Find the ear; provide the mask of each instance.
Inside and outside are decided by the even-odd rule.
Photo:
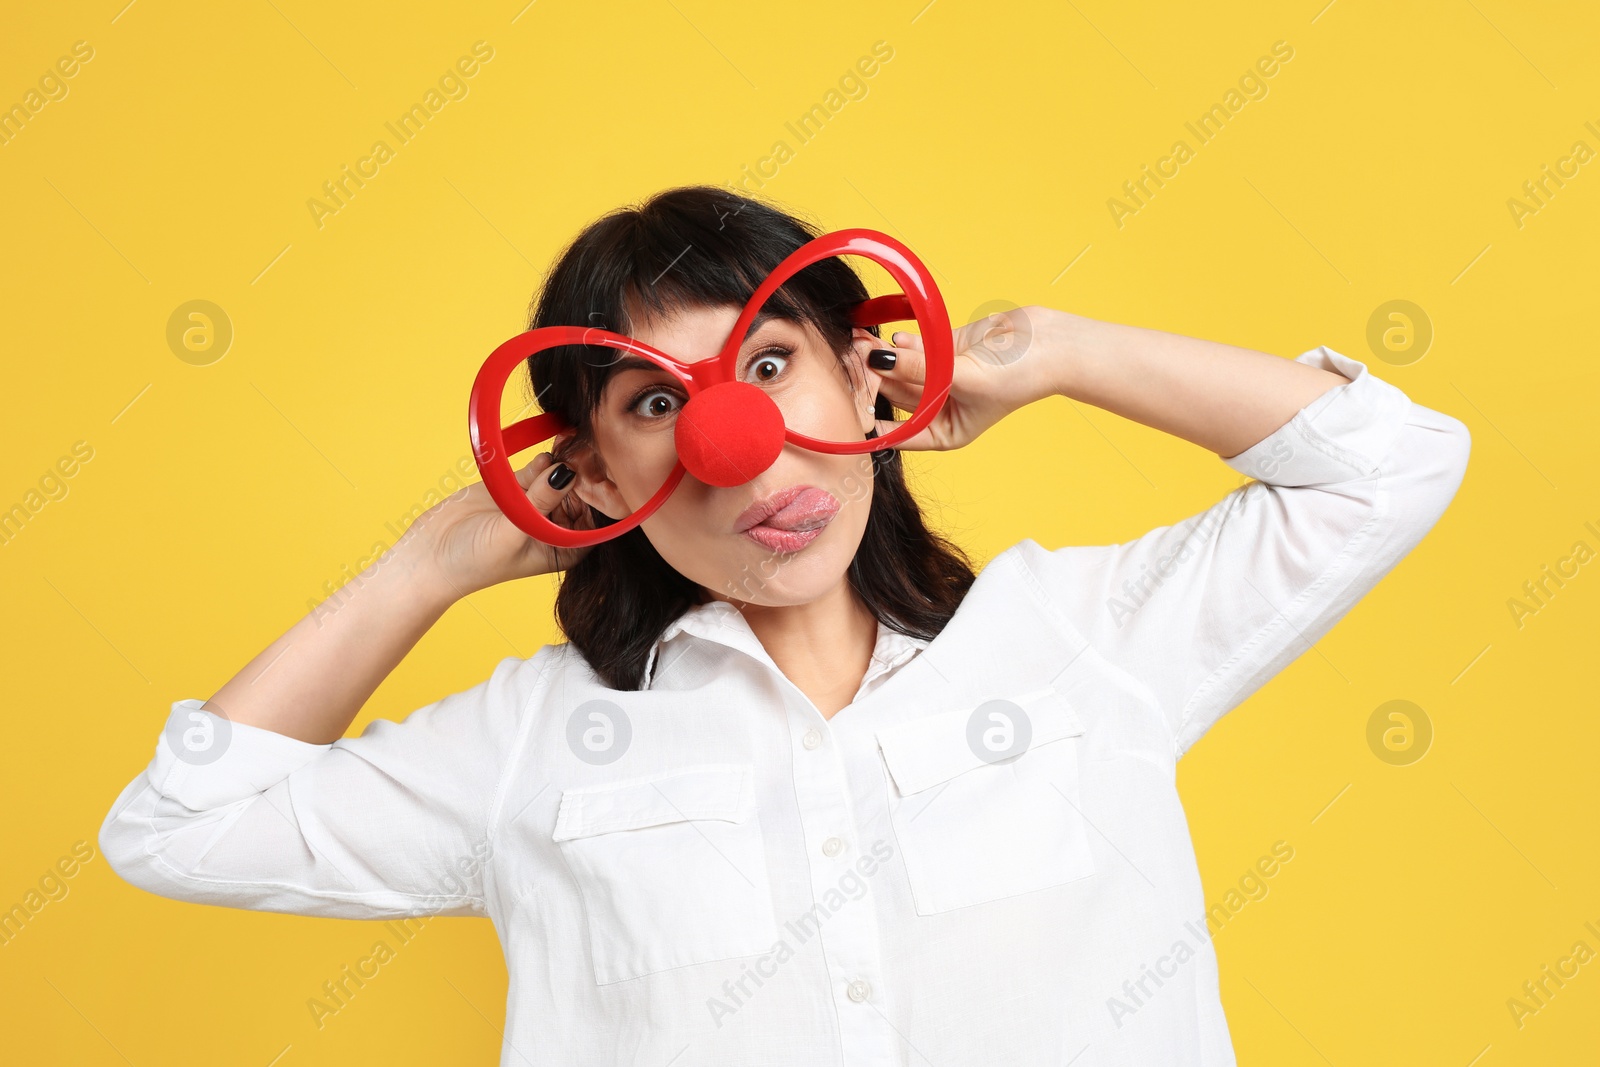
[[[867,354],[873,349],[889,347],[889,343],[860,327],[855,327],[847,357],[853,400],[856,405],[856,415],[864,436],[876,426],[875,405],[881,381],[878,375],[870,371],[866,363]]]
[[[575,496],[585,504],[592,506],[608,518],[619,519],[631,513],[616,485],[607,476],[604,464],[591,443],[576,444],[571,437],[558,440],[551,453],[575,471],[576,477],[568,495]]]

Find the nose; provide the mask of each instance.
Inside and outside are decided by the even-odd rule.
[[[678,413],[674,433],[678,457],[690,474],[710,486],[731,487],[747,483],[771,467],[781,452],[785,439],[785,423],[780,409],[764,391],[750,382],[728,381],[711,386],[692,397]]]

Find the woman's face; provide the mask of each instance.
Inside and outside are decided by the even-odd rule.
[[[786,442],[774,464],[744,486],[713,487],[686,473],[672,494],[641,526],[660,555],[681,574],[724,599],[769,606],[804,603],[822,596],[841,581],[858,547],[867,520],[873,485],[870,453],[835,455],[813,452]],[[764,390],[783,412],[787,426],[824,440],[862,440],[875,424],[876,376],[864,371],[864,330],[841,361],[813,326],[771,317],[749,331],[738,353],[735,376]],[[576,454],[568,461],[579,471],[574,493],[609,517],[623,518],[642,507],[669,476],[677,460],[674,433],[677,413],[688,398],[673,376],[662,370],[624,367],[609,377],[591,427],[599,456]],[[717,357],[742,309],[729,306],[693,309],[654,319],[636,319],[634,338],[688,363]],[[776,494],[804,490],[789,506],[749,529],[750,508]]]

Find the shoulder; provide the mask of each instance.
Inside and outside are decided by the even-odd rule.
[[[1114,606],[1116,592],[1135,565],[1135,542],[1048,548],[1032,538],[1024,538],[995,555],[982,569],[968,597],[975,600],[973,611],[990,615],[980,605],[991,604],[994,611],[1015,611],[1026,601],[1034,605],[1042,615],[1070,633],[1091,640],[1103,621],[1102,613]]]
[[[579,649],[568,641],[543,645],[530,657],[507,657],[500,662],[486,685],[498,689],[495,702],[519,724],[546,716],[559,706],[571,706],[574,700],[582,700],[598,691],[609,692]]]
[[[588,664],[568,641],[543,645],[529,657],[509,656],[499,662],[485,685],[501,690],[502,695],[511,699],[509,705],[520,716],[530,710],[540,696],[553,688],[557,690],[575,674],[588,674]]]
[[[1085,560],[1076,548],[1048,549],[1032,538],[1025,538],[997,553],[979,568],[976,579],[962,603],[961,613],[992,618],[999,614],[1010,614],[1026,608],[1029,604],[1062,622],[1068,621],[1064,601],[1070,598],[1068,591],[1081,584],[1073,578],[1073,572],[1085,573]]]
[[[1045,599],[1055,601],[1059,599],[1064,587],[1070,587],[1072,579],[1088,579],[1108,565],[1122,546],[1117,544],[1064,546],[1059,548],[1047,548],[1032,538],[1024,538],[994,556],[980,571],[979,581],[987,581],[995,586],[1019,583]]]
[[[570,666],[565,644],[543,645],[530,656],[506,656],[496,663],[487,677],[469,687],[452,692],[416,709],[399,721],[378,716],[370,721],[359,736],[363,744],[408,741],[426,736],[468,739],[492,748],[506,746],[545,700],[543,696]],[[349,745],[356,739],[348,736],[335,744]]]

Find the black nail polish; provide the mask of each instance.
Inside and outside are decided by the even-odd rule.
[[[548,484],[553,488],[559,490],[563,489],[575,478],[575,471],[564,463],[557,463],[551,470],[547,478]]]
[[[874,349],[869,352],[868,363],[871,368],[879,370],[891,370],[895,367],[897,356],[895,352],[885,349]]]

